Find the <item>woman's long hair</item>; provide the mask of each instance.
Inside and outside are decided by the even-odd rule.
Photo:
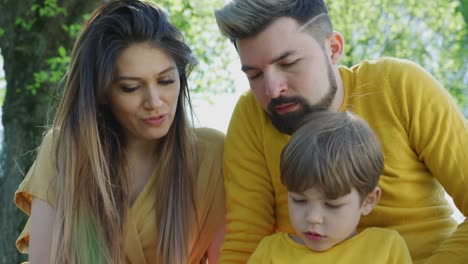
[[[96,10],[84,24],[82,31],[74,46],[64,92],[55,117],[52,128],[57,174],[53,182],[57,197],[56,213],[51,254],[51,263],[125,263],[125,220],[128,206],[127,165],[125,151],[125,139],[120,125],[113,116],[105,99],[107,92],[114,80],[116,71],[116,60],[123,50],[136,43],[148,43],[164,51],[174,59],[179,72],[181,88],[175,118],[167,135],[161,139],[158,145],[157,188],[154,192],[156,213],[158,257],[159,263],[187,263],[191,245],[190,237],[194,232],[196,218],[194,206],[194,180],[197,169],[194,132],[187,116],[186,107],[191,107],[187,81],[187,77],[195,63],[191,50],[184,42],[182,35],[170,22],[162,10],[152,4],[136,1],[115,1],[107,4]]]

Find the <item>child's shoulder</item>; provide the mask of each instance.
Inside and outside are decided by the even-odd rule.
[[[377,227],[370,227],[365,229],[361,232],[365,232],[374,235],[399,235],[398,231],[394,230],[395,229]]]
[[[361,232],[363,236],[367,240],[375,241],[380,243],[386,241],[386,242],[393,241],[403,241],[403,239],[399,233],[399,232],[393,229],[376,227],[369,227],[371,228],[367,228]]]
[[[267,242],[280,241],[285,239],[288,235],[287,233],[283,232],[278,232],[264,237],[262,240],[262,242]]]

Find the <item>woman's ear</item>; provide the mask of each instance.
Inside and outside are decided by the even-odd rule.
[[[375,187],[373,191],[367,195],[367,196],[363,201],[362,205],[361,206],[361,214],[364,215],[368,215],[373,209],[376,206],[380,199],[381,194],[381,190],[379,186]]]
[[[330,49],[330,60],[333,64],[338,65],[344,52],[344,39],[340,32],[335,31],[327,37],[327,43]]]

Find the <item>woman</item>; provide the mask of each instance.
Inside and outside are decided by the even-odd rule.
[[[199,263],[208,259],[210,263],[215,263],[224,229],[224,198],[222,174],[223,135],[210,129],[193,129],[188,122],[186,107],[190,105],[187,77],[194,63],[194,59],[180,32],[170,23],[162,10],[148,3],[136,1],[115,1],[107,4],[96,10],[86,22],[73,50],[65,90],[51,129],[45,137],[36,160],[16,194],[15,203],[30,216],[30,223],[17,241],[19,250],[26,250],[28,243],[31,263]]]

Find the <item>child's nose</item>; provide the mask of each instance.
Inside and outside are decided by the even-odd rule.
[[[309,223],[314,224],[322,224],[323,222],[323,215],[319,209],[312,209],[314,210],[309,210],[307,213],[306,219]]]

